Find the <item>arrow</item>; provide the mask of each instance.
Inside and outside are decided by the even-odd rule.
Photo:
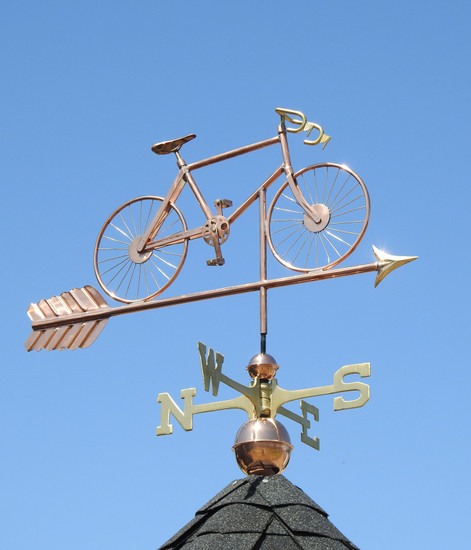
[[[375,281],[375,287],[377,287],[382,280],[391,272],[399,267],[417,259],[417,256],[410,257],[406,256],[398,256],[392,255],[380,250],[373,245],[373,252],[378,261],[378,274]]]
[[[32,303],[27,311],[32,323],[32,332],[25,343],[26,351],[46,349],[72,349],[89,346],[97,337],[109,317],[181,304],[275,288],[377,271],[375,287],[393,270],[418,257],[393,256],[373,247],[373,251],[378,261],[373,263],[327,270],[319,269],[300,275],[260,281],[150,301],[142,301],[116,307],[109,307],[104,299],[97,290],[88,285],[81,289],[76,289],[37,303]]]

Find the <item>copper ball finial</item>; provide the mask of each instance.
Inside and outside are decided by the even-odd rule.
[[[271,380],[276,376],[276,372],[279,368],[274,357],[268,354],[264,353],[259,353],[251,358],[247,367],[246,368],[250,375],[252,379],[257,377],[262,380]]]
[[[237,462],[242,471],[247,475],[256,474],[254,475],[269,476],[274,475],[282,472],[288,464],[293,447],[287,430],[281,423],[272,418],[257,418],[247,421],[238,431],[233,449],[235,453]]]

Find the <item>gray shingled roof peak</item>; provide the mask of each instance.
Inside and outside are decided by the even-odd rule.
[[[191,521],[162,546],[158,550],[327,550],[358,550],[328,519],[327,513],[301,490],[281,475],[276,475],[267,477],[253,475],[232,482],[195,513],[195,518]]]

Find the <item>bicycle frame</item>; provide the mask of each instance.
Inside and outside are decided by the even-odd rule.
[[[286,132],[286,127],[283,123],[278,126],[278,136],[233,150],[208,158],[187,165],[178,152],[175,152],[179,171],[168,191],[162,203],[150,224],[148,229],[141,237],[138,248],[139,253],[172,244],[176,244],[187,239],[192,240],[202,236],[203,226],[182,232],[154,241],[153,239],[164,222],[172,204],[177,200],[185,185],[189,185],[206,218],[211,220],[214,216],[197,185],[191,173],[194,170],[220,162],[280,143],[284,162],[231,214],[226,218],[230,226],[259,197],[262,190],[267,190],[284,172],[292,192],[306,213],[316,221],[316,216],[300,192],[292,169]]]
[[[207,266],[222,266],[225,262],[221,246],[230,236],[230,227],[257,199],[259,204],[260,278],[261,311],[264,311],[265,282],[267,278],[267,245],[277,261],[287,268],[302,273],[332,268],[345,259],[358,245],[367,227],[369,215],[369,201],[367,189],[361,178],[346,166],[333,163],[322,163],[304,167],[293,173],[286,132],[319,132],[315,139],[303,139],[306,145],[327,144],[330,139],[319,125],[307,121],[305,115],[299,111],[277,108],[276,111],[281,117],[276,136],[188,164],[181,158],[180,151],[183,144],[194,138],[194,134],[155,144],[151,150],[158,155],[175,153],[178,172],[164,197],[144,196],[128,201],[111,214],[101,229],[95,245],[94,264],[98,282],[110,297],[126,303],[152,299],[166,290],[179,274],[185,260],[190,240],[201,238],[214,250],[214,256],[206,261]],[[270,146],[280,144],[283,162],[260,184],[256,185],[245,200],[236,206],[226,216],[222,209],[233,205],[231,201],[217,198],[211,208],[195,182],[192,171]],[[203,212],[204,220],[201,226],[189,229],[177,205],[179,196],[187,183]],[[267,189],[277,180],[277,189],[270,204],[266,204]],[[148,214],[142,226],[143,207]]]

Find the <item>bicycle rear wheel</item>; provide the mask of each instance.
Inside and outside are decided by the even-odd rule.
[[[162,197],[146,196],[128,201],[111,214],[98,235],[94,253],[94,267],[97,280],[104,291],[115,300],[126,303],[149,300],[161,294],[177,277],[183,265],[187,253],[188,239],[156,249],[138,253],[136,246],[137,238],[143,234],[163,201]],[[164,238],[188,229],[184,217],[175,205],[171,204],[166,218],[155,238]]]
[[[346,166],[332,163],[324,163],[304,168],[295,174],[299,189],[310,208],[310,212],[306,212],[296,199],[286,181],[277,192],[268,210],[268,230],[267,239],[271,250],[277,260],[290,269],[300,272],[307,272],[316,269],[328,269],[340,263],[354,251],[365,233],[369,221],[370,203],[367,189],[360,177]]]

